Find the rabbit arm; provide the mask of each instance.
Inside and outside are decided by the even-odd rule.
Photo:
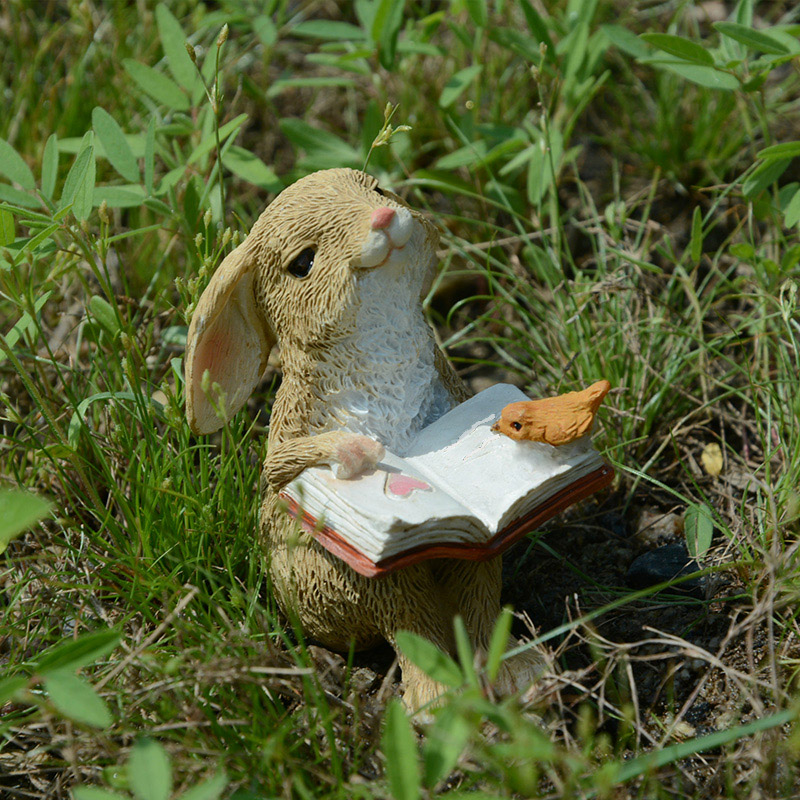
[[[277,492],[308,467],[323,465],[337,465],[336,478],[346,479],[354,477],[363,471],[372,467],[383,457],[385,449],[380,443],[368,437],[343,431],[334,431],[317,435],[290,439],[271,445],[263,466],[263,474],[268,484]]]

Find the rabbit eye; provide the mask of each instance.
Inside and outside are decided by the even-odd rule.
[[[522,426],[520,422],[512,422],[512,427],[517,431],[521,430]]]
[[[310,272],[313,266],[315,255],[315,250],[311,248],[306,248],[297,255],[288,265],[288,272],[292,275],[298,278],[306,277]]]

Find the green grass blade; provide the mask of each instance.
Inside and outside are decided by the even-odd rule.
[[[14,242],[15,236],[14,216],[8,211],[3,209],[4,210],[0,210],[0,247],[3,247]]]
[[[442,91],[439,100],[439,105],[443,108],[448,108],[455,102],[473,81],[480,75],[483,70],[483,66],[479,64],[470,66],[458,71],[450,78]]]
[[[495,623],[488,649],[487,656],[486,669],[489,680],[492,682],[496,680],[502,660],[502,658],[508,646],[513,616],[511,608],[506,605],[502,610]]]
[[[421,794],[420,769],[416,737],[406,714],[399,701],[392,700],[387,709],[382,740],[382,747],[386,760],[386,770],[389,786],[394,800],[418,800]]]
[[[618,785],[652,772],[657,769],[693,755],[734,743],[749,736],[781,726],[793,721],[797,718],[797,711],[788,709],[753,722],[674,744],[622,763],[614,773],[613,784]],[[594,797],[597,793],[595,789],[589,787],[587,797]]]
[[[396,635],[397,645],[404,655],[433,679],[445,685],[457,688],[464,684],[464,677],[461,670],[452,658],[427,639],[408,631],[399,631]]]
[[[470,17],[473,23],[479,28],[486,28],[488,24],[488,10],[486,0],[465,0],[465,4]]]
[[[145,141],[144,164],[144,173],[145,189],[148,196],[152,196],[154,187],[155,153],[155,118],[151,117],[148,124]]]

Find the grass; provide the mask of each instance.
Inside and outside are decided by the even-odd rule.
[[[796,13],[776,4],[739,3],[728,20],[709,19],[705,6],[679,3],[640,8],[607,0],[542,5],[519,1],[431,3],[287,4],[229,0],[216,4],[9,4],[0,13],[0,139],[0,482],[25,494],[0,494],[1,559],[0,787],[11,797],[179,797],[295,798],[789,796],[797,791],[797,536],[800,529],[800,362],[797,146],[798,60]],[[510,379],[535,395],[574,389],[604,375],[615,386],[596,438],[620,473],[612,493],[576,509],[508,557],[508,599],[530,614],[552,651],[553,673],[516,701],[482,695],[468,655],[446,667],[459,684],[419,739],[394,698],[398,680],[386,652],[337,655],[312,645],[277,614],[256,540],[258,473],[278,371],[271,368],[248,407],[218,438],[193,438],[184,420],[181,358],[192,308],[213,269],[279,188],[312,169],[366,163],[371,172],[435,217],[443,229],[442,268],[426,306],[452,358],[473,387]],[[641,510],[678,521],[664,540],[678,540],[687,510],[713,518],[713,539],[694,534],[709,588],[702,600],[624,586],[624,571],[634,556],[656,544],[637,522]],[[390,143],[373,149],[387,103],[396,106]],[[723,466],[710,472],[702,459],[710,444],[719,446]]]

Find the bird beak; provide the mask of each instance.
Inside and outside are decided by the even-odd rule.
[[[500,432],[500,422],[499,420],[491,427],[491,431],[496,432]]]

